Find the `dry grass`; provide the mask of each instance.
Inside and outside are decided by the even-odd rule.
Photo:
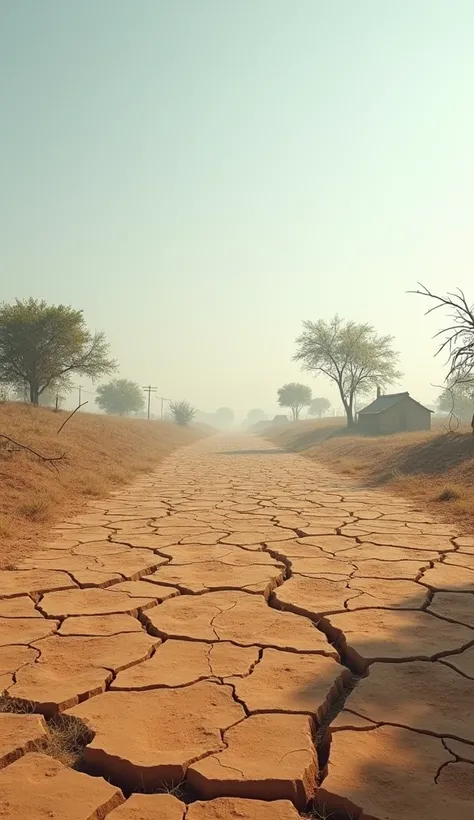
[[[93,740],[93,734],[87,727],[83,721],[71,715],[62,714],[54,716],[46,722],[47,728],[47,736],[35,745],[37,747],[29,750],[45,753],[55,758],[68,767],[80,767],[83,756],[84,747]],[[19,714],[35,714],[35,705],[27,701],[23,701],[12,698],[6,693],[0,695],[0,712]]]
[[[465,531],[470,531],[474,525],[474,438],[469,427],[461,428],[454,433],[447,433],[441,425],[435,423],[431,431],[408,433],[379,437],[355,435],[342,427],[343,419],[325,419],[319,422],[305,421],[276,430],[267,429],[267,437],[282,447],[320,461],[337,472],[351,477],[365,485],[383,487],[423,502],[437,516],[460,524]]]
[[[50,527],[77,512],[87,499],[103,498],[112,490],[132,480],[135,475],[149,471],[174,449],[209,434],[210,430],[198,427],[181,428],[169,423],[82,413],[74,415],[58,436],[57,430],[68,414],[17,403],[0,404],[0,432],[49,456],[57,456],[66,451],[67,461],[59,462],[57,471],[38,460],[35,456],[25,452],[8,452],[4,442],[0,442],[0,568],[5,568],[35,549]]]

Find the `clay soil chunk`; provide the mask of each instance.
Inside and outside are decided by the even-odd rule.
[[[474,592],[474,570],[464,567],[460,567],[444,563],[435,566],[435,567],[424,572],[421,582],[435,590],[461,592]]]
[[[306,713],[322,719],[342,690],[344,681],[349,681],[351,674],[331,658],[315,655],[308,655],[271,649],[265,649],[259,663],[248,676],[241,678],[230,678],[229,682],[234,685],[239,699],[244,702],[250,713],[261,712],[295,712]]]
[[[461,552],[456,553],[451,553],[447,555],[445,561],[446,565],[451,565],[463,567],[468,568],[474,571],[474,554],[468,554]]]
[[[147,549],[129,549],[123,552],[96,558],[85,555],[75,555],[71,554],[67,556],[60,555],[56,559],[42,560],[40,552],[36,557],[23,561],[25,566],[33,566],[51,570],[60,570],[72,574],[82,572],[90,573],[96,571],[113,579],[117,574],[126,580],[137,580],[144,575],[152,572],[159,566],[166,563],[166,559]]]
[[[429,567],[429,562],[421,560],[417,561],[404,560],[400,561],[374,560],[361,560],[353,559],[356,570],[353,574],[353,579],[362,578],[375,578],[388,579],[409,580],[416,581],[420,578],[422,570]]]
[[[295,534],[291,531],[276,527],[257,530],[245,530],[236,532],[222,539],[221,543],[233,545],[253,550],[258,549],[260,545],[270,541],[282,542],[292,538]]]
[[[313,578],[295,575],[274,591],[272,598],[280,608],[318,620],[324,614],[340,611],[344,611],[346,602],[352,598],[357,597],[359,593],[354,590],[348,589],[346,581],[333,581],[322,578]]]
[[[107,820],[183,820],[187,806],[174,796],[170,794],[133,794],[124,803],[107,815]]]
[[[205,641],[231,641],[242,646],[261,645],[310,652],[321,652],[328,655],[334,654],[328,644],[324,635],[309,621],[291,613],[277,611],[269,608],[262,596],[253,595],[243,592],[212,592],[199,597],[182,596],[170,600],[144,613],[144,619],[153,633],[160,636]]]
[[[471,646],[461,653],[447,657],[441,660],[446,664],[458,671],[463,675],[474,680],[474,646]],[[474,690],[472,696],[474,700]]]
[[[368,542],[363,544],[358,544],[340,553],[338,557],[352,561],[369,560],[392,561],[415,560],[420,561],[424,565],[428,566],[430,561],[438,560],[440,554],[436,551],[422,550],[417,550],[415,554],[412,550],[402,547],[395,547],[379,546]]]
[[[156,605],[156,601],[152,596],[140,598],[132,597],[127,592],[117,592],[107,589],[85,589],[47,594],[42,598],[39,608],[48,617],[59,617],[85,615],[126,614],[137,614],[139,610],[145,609]]]
[[[414,730],[430,732],[441,736],[446,735],[474,743],[474,681],[467,679],[443,663],[420,662],[394,664],[377,663],[372,665],[369,676],[363,679],[349,697],[345,706],[352,711],[377,723],[395,723]],[[446,658],[450,661],[463,656],[455,655]]]
[[[462,537],[455,537],[454,543],[462,550],[474,550],[474,537],[466,536]]]
[[[57,630],[58,622],[52,620],[32,618],[0,618],[0,647],[8,645],[25,645],[30,644],[35,641],[53,634]]]
[[[205,681],[181,688],[134,692],[108,692],[74,707],[69,713],[82,719],[96,735],[84,751],[85,764],[98,774],[120,782],[131,790],[155,791],[170,782],[182,782],[189,764],[206,754],[217,752],[223,748],[221,732],[246,716],[242,707],[233,700],[231,687]]]
[[[474,628],[474,594],[457,592],[436,592],[428,609],[435,614],[452,621]]]
[[[322,548],[312,543],[314,539],[306,538],[297,538],[283,542],[267,542],[267,548],[272,554],[276,556],[276,560],[281,560],[281,557],[290,558],[318,558],[322,559],[330,557]]]
[[[111,637],[63,637],[55,636],[39,642],[36,646],[42,652],[37,662],[23,667],[17,672],[16,681],[9,689],[9,693],[12,697],[35,703],[38,711],[49,717],[105,690],[106,685],[111,681],[114,673],[146,660],[159,641],[143,632],[118,634]]]
[[[227,798],[223,797],[208,801],[195,801],[188,808],[185,820],[238,820],[275,820],[300,820],[300,816],[292,803],[287,800],[275,800],[270,802],[240,798]]]
[[[13,676],[21,667],[34,662],[40,652],[30,647],[18,645],[2,646],[0,653],[0,682],[3,676]],[[14,681],[10,680],[7,685]]]
[[[260,564],[275,567],[275,560],[269,553],[261,551],[252,552],[230,545],[219,544],[210,546],[202,546],[198,544],[184,545],[179,544],[168,548],[162,552],[172,559],[170,566],[206,563],[207,562],[219,562],[231,566],[242,566],[246,567]]]
[[[113,543],[107,540],[102,541],[88,542],[84,544],[79,544],[71,549],[71,555],[79,555],[106,559],[111,555],[115,555],[125,553],[129,553],[130,549],[127,545]],[[37,557],[42,558],[45,553],[42,553]]]
[[[425,612],[370,609],[332,615],[327,618],[334,630],[328,629],[327,634],[330,639],[337,639],[337,630],[340,630],[339,645],[346,652],[348,661],[354,671],[363,669],[367,663],[377,660],[411,660],[420,659],[429,660],[445,652],[454,652],[468,645],[473,639],[473,631],[463,626],[443,621]]]
[[[141,534],[127,533],[122,531],[113,536],[110,540],[114,543],[123,544],[137,548],[161,551],[160,550],[169,546],[177,544],[180,539],[173,536],[156,535],[150,528],[149,534]]]
[[[32,751],[42,745],[47,735],[47,729],[44,719],[41,715],[25,714],[0,713],[0,769],[10,764],[27,752]],[[0,805],[0,817],[2,816]]]
[[[258,649],[253,647],[247,648],[239,647],[227,642],[212,644],[174,640],[168,640],[159,648],[149,660],[119,673],[109,689],[114,690],[135,690],[180,686],[213,677],[224,678],[233,675],[247,675],[258,660]]]
[[[421,609],[428,599],[428,591],[421,585],[409,580],[370,579],[357,577],[349,581],[349,588],[357,594],[347,602],[347,610],[355,610],[369,608],[404,609]]]
[[[340,535],[332,535],[330,536],[311,536],[299,539],[301,546],[311,546],[316,547],[329,554],[337,554],[357,545],[356,539]]]
[[[54,590],[64,590],[78,587],[65,572],[59,572],[46,569],[26,569],[13,571],[0,570],[0,598],[42,593]]]
[[[113,809],[125,800],[121,791],[101,778],[94,778],[66,767],[52,757],[36,753],[30,753],[0,771],[0,817],[4,820],[101,820]]]
[[[355,565],[346,561],[339,560],[338,558],[332,558],[328,555],[322,557],[318,555],[314,557],[293,557],[289,558],[293,574],[298,574],[315,577],[324,576],[328,574],[341,576],[341,579],[349,578],[355,569]]]
[[[135,618],[127,614],[112,614],[114,615],[82,616],[68,617],[63,621],[57,634],[63,635],[78,636],[89,636],[106,637],[121,633],[134,632],[142,632],[143,628],[140,622]]]
[[[429,535],[422,535],[408,529],[406,535],[398,533],[392,535],[372,534],[363,540],[382,546],[405,547],[414,550],[434,550],[438,552],[453,551],[453,545],[448,537]]]
[[[291,801],[299,810],[303,810],[315,792],[318,769],[316,754],[312,739],[312,728],[311,719],[305,715],[264,714],[251,716],[223,733],[227,748],[192,764],[188,770],[188,782],[203,798],[226,797],[242,797],[266,800],[282,799]]]
[[[316,795],[316,802],[324,816],[360,818],[360,820],[412,820],[471,820],[474,797],[474,765],[454,762],[454,757],[444,746],[441,739],[402,728],[384,726],[368,731],[340,730],[332,736],[329,772]]]
[[[246,566],[232,566],[215,561],[183,565],[170,564],[159,569],[155,575],[158,582],[175,585],[182,591],[190,593],[201,593],[209,590],[232,589],[244,589],[250,592],[259,593],[267,597],[276,586],[284,580],[283,568],[258,564]]]
[[[0,599],[0,618],[42,618],[41,614],[35,607],[34,601],[28,596],[23,595],[18,597],[10,598]]]
[[[338,537],[336,531],[337,528],[342,526],[346,521],[342,518],[317,518],[307,524],[303,523],[297,527],[298,531],[304,536]]]
[[[133,598],[153,597],[156,603],[175,596],[179,594],[178,590],[168,586],[160,585],[159,579],[156,573],[150,576],[144,576],[143,579],[136,581],[128,581],[116,584],[111,591],[116,592],[124,592]],[[147,580],[152,581],[153,585],[151,587]]]

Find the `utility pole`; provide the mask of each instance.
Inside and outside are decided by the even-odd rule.
[[[78,385],[78,405],[81,405],[82,391],[82,385]]]
[[[151,397],[151,393],[155,393],[157,390],[157,388],[152,386],[153,385],[147,385],[149,386],[145,386],[141,389],[148,393],[147,411],[147,415],[148,421],[150,418],[150,409]]]
[[[161,420],[163,420],[164,410],[164,401],[171,401],[171,399],[163,397],[157,397],[161,399]]]

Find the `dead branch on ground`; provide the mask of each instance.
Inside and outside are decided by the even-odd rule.
[[[58,456],[47,456],[22,443],[17,441],[6,435],[0,433],[0,438],[5,440],[14,446],[10,448],[7,448],[7,452],[13,452],[24,451],[29,452],[38,458],[42,462],[52,467],[57,470],[58,468],[57,463],[66,460],[66,452]]]

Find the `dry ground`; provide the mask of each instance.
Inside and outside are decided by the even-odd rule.
[[[366,485],[390,488],[394,492],[410,496],[427,504],[433,514],[462,523],[469,530],[474,524],[474,438],[469,427],[463,427],[453,433],[449,433],[441,422],[435,422],[431,431],[399,434],[377,437],[348,434],[340,417],[318,421],[303,421],[274,428],[268,427],[263,435],[279,446],[320,461],[339,473],[361,479]]]
[[[104,497],[110,490],[130,482],[135,475],[149,471],[163,458],[179,446],[190,443],[209,433],[205,428],[182,429],[168,423],[82,413],[77,413],[58,435],[57,430],[69,414],[17,403],[0,404],[0,434],[6,435],[48,456],[56,456],[66,452],[66,461],[59,463],[57,470],[47,466],[34,456],[25,452],[9,452],[10,444],[0,438],[0,568],[5,567],[33,549],[51,526],[78,511],[86,499]]]
[[[358,477],[338,476],[317,461],[295,456],[255,436],[221,435],[184,447],[107,499],[90,501],[78,516],[56,526],[47,547],[0,574],[0,700],[0,789],[3,820],[160,818],[164,820],[330,820],[471,820],[474,795],[474,537],[464,537],[458,525],[437,522],[416,502],[360,485]]]

